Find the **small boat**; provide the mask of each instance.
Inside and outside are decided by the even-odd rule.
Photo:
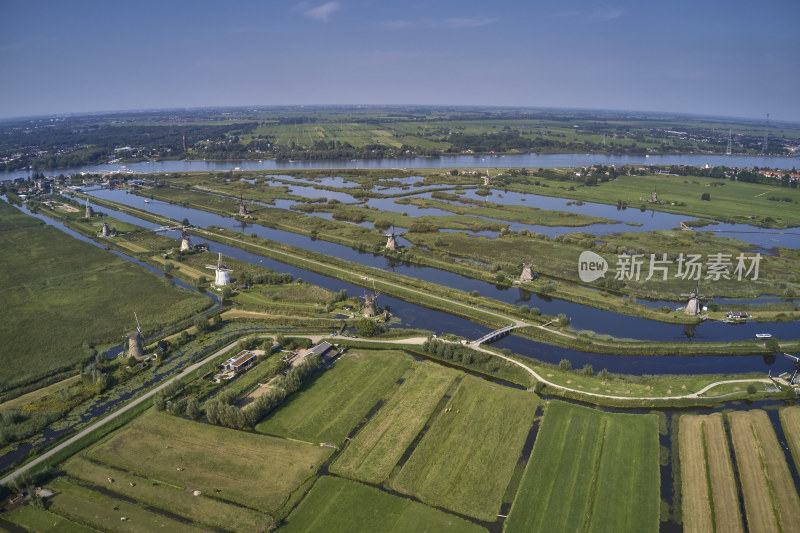
[[[773,336],[769,333],[759,333],[755,335],[757,337],[755,338],[762,339],[770,338]]]
[[[144,202],[145,203],[149,203],[150,201],[149,199],[145,199]]]

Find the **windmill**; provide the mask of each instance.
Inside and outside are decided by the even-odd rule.
[[[651,203],[658,203],[658,195],[655,185],[652,193],[651,194]]]
[[[137,325],[137,329],[127,334],[128,344],[128,351],[127,349],[128,356],[132,356],[136,358],[142,358],[144,354],[142,344],[142,337],[141,328],[136,313],[134,312]]]
[[[392,225],[391,229],[384,235],[387,237],[387,242],[385,248],[389,250],[396,250],[398,247],[394,231],[394,227]]]
[[[685,313],[689,315],[696,316],[700,315],[702,308],[701,301],[706,301],[710,299],[709,297],[701,296],[699,292],[699,281],[698,279],[697,284],[695,291],[687,295],[681,295],[682,298],[688,298],[687,304],[685,308]]]
[[[89,200],[87,196],[86,201],[85,214],[85,218],[91,218],[93,215],[93,209],[89,203]]]
[[[373,293],[365,293],[363,297],[364,303],[364,317],[373,317],[378,314],[377,309],[377,302],[378,294],[375,289],[373,280]]]
[[[239,215],[245,217],[248,215],[248,212],[245,204],[242,197],[240,195],[239,210]]]
[[[532,263],[528,262],[525,262],[518,266],[522,267],[522,271],[520,277],[520,282],[530,282],[534,280],[539,277],[532,272]]]
[[[782,354],[788,359],[794,361],[793,370],[791,376],[789,380],[789,384],[793,385],[800,381],[800,357],[786,353]]]
[[[219,255],[218,264],[216,267],[212,265],[206,265],[207,269],[215,270],[215,280],[214,284],[219,287],[221,287],[230,284],[230,273],[232,271],[223,266],[220,253]]]
[[[186,251],[191,251],[193,247],[190,240],[190,235],[186,229],[184,228],[181,233],[181,239],[180,250],[181,252]]]
[[[100,235],[102,237],[109,237],[111,232],[109,227],[107,223],[104,218],[104,220],[101,228]]]

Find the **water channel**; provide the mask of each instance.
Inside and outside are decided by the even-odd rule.
[[[482,168],[503,167],[526,168],[567,168],[597,165],[674,165],[778,168],[786,170],[800,166],[800,156],[791,157],[736,155],[732,156],[697,154],[669,155],[646,155],[642,156],[603,154],[542,154],[530,153],[503,155],[464,155],[394,159],[289,161],[262,160],[238,161],[202,161],[198,160],[184,161],[148,161],[135,163],[91,165],[53,171],[47,173],[96,173],[114,171],[127,171],[137,173],[156,173],[249,170],[312,169],[344,168],[353,169],[461,168]],[[31,176],[30,169],[0,173],[0,178],[7,179]]]
[[[722,357],[718,356],[677,356],[673,355],[631,356],[599,354],[552,346],[509,335],[493,344],[499,348],[508,348],[516,353],[554,364],[564,358],[570,359],[576,368],[590,363],[595,369],[606,368],[612,372],[635,374],[683,374],[765,372],[771,369],[781,372],[790,368],[784,360],[759,355]],[[393,314],[401,318],[403,327],[429,329],[435,324],[435,333],[451,333],[471,338],[477,338],[487,332],[489,328],[461,318],[386,296],[381,294],[378,304],[390,306]],[[622,332],[641,331],[654,331],[669,340],[680,338],[688,340],[685,326],[656,322],[634,317],[630,317],[558,300],[547,302],[541,297],[538,301],[565,309],[573,309],[587,320],[601,319],[611,327],[623,326]],[[91,191],[94,195],[138,207],[145,207],[154,213],[180,220],[185,217],[198,226],[213,225],[241,229],[240,223],[234,219],[153,200],[144,205],[142,198],[119,191]],[[267,267],[280,272],[288,272],[307,281],[335,291],[346,289],[350,295],[362,295],[365,290],[360,287],[300,268],[284,264],[228,245],[212,242],[211,249],[237,259]],[[346,251],[349,259],[381,268],[388,268],[385,257],[359,253],[347,247],[255,225],[249,225],[246,232],[324,253],[331,247],[334,256]],[[415,273],[424,272],[437,278],[431,281],[452,286],[449,282],[453,281],[480,288],[486,295],[500,299],[504,297],[516,299],[520,297],[519,289],[499,290],[492,285],[435,269],[402,265],[402,273]],[[707,341],[710,334],[720,333],[726,340],[726,333],[751,327],[747,324],[738,326],[718,323],[705,323],[696,327],[695,336]],[[157,226],[126,214],[127,221],[152,228]],[[795,335],[796,323],[775,323],[768,326],[784,326]],[[118,212],[99,206],[98,210],[107,212],[111,216],[116,216]],[[548,308],[545,312],[550,313],[553,308]]]
[[[97,197],[142,209],[177,220],[187,219],[193,224],[200,227],[215,226],[232,228],[264,238],[288,244],[368,266],[383,269],[468,292],[476,290],[482,295],[515,305],[526,305],[537,308],[543,313],[555,316],[562,313],[570,317],[574,330],[590,330],[623,338],[635,338],[663,341],[697,338],[707,341],[725,341],[754,339],[756,333],[768,332],[780,339],[791,339],[798,336],[798,324],[793,322],[727,324],[720,322],[705,322],[693,328],[623,315],[574,303],[533,294],[518,288],[501,288],[486,282],[430,267],[392,261],[381,255],[359,252],[349,247],[251,223],[244,228],[239,221],[208,212],[155,200],[145,204],[142,197],[128,194],[124,191],[100,189],[89,192]],[[135,223],[136,218],[98,207],[112,216],[120,215],[121,219]],[[365,289],[357,287],[356,292],[348,291],[351,295],[361,295]]]

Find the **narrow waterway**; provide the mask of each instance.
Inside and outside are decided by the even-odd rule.
[[[360,252],[349,247],[255,224],[244,225],[235,219],[191,208],[154,200],[145,203],[142,197],[119,190],[99,189],[88,193],[97,197],[142,209],[176,220],[187,219],[198,227],[216,226],[236,229],[245,233],[307,249],[360,264],[394,272],[467,292],[476,291],[481,295],[512,304],[538,308],[542,313],[551,315],[566,314],[575,330],[588,330],[621,338],[633,338],[660,341],[671,341],[697,339],[705,341],[729,341],[754,339],[757,333],[768,332],[780,339],[792,339],[798,337],[800,333],[797,323],[785,322],[730,324],[719,322],[707,322],[690,327],[623,315],[545,296],[540,296],[518,288],[498,287],[489,283],[434,268],[395,261],[378,254]],[[96,208],[116,217],[118,212],[102,207]],[[136,218],[125,214],[125,221],[136,223]],[[349,294],[361,295],[365,289],[360,288]],[[678,303],[673,301],[669,307],[678,307]],[[151,222],[147,227],[155,227]]]

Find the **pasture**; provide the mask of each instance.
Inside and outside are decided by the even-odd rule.
[[[405,451],[428,420],[442,397],[452,385],[459,372],[427,362],[414,362],[413,372],[356,436],[348,442],[343,452],[330,467],[331,472],[372,483],[380,483],[387,478]]]
[[[767,414],[764,410],[734,411],[728,415],[735,456],[743,493],[748,526],[751,531],[791,531],[800,523],[800,501],[783,453]]]
[[[613,414],[552,400],[548,406],[527,467],[506,523],[506,531],[610,531],[657,532],[659,527],[660,485],[659,465],[658,420],[654,415]]]
[[[60,515],[76,523],[88,526],[99,531],[112,532],[116,531],[150,533],[154,531],[168,531],[199,532],[203,529],[177,519],[154,512],[134,503],[114,498],[100,492],[71,483],[64,479],[57,479],[47,485],[57,493],[49,499],[49,512]]]
[[[3,516],[6,520],[23,528],[27,531],[34,531],[38,533],[95,533],[95,530],[43,509],[39,509],[31,506],[25,506],[17,509],[11,513]]]
[[[353,349],[349,353],[340,357],[332,368],[316,375],[272,413],[255,427],[259,432],[317,443],[340,444],[365,415],[406,371],[414,359],[400,352],[388,351],[372,351]]]
[[[232,430],[191,421],[159,412],[150,411],[86,452],[89,459],[144,476],[154,481],[193,491],[198,490],[217,498],[267,512],[277,510],[286,502],[293,491],[314,474],[330,453],[331,449],[300,442]]]
[[[388,480],[390,488],[412,495],[429,504],[441,506],[466,515],[489,521],[496,520],[504,494],[532,424],[536,407],[539,403],[538,397],[530,393],[501,386],[467,375],[454,394],[432,422],[430,428],[399,472]]]
[[[792,406],[780,410],[780,418],[784,433],[787,439],[796,468],[800,468],[800,406]]]
[[[374,488],[344,479],[326,476],[319,479],[306,497],[290,516],[280,531],[293,532],[311,532],[316,531],[330,533],[361,531],[374,531],[402,533],[410,531],[476,533],[486,529],[463,519],[407,499],[391,495]]]
[[[194,496],[193,491],[169,484],[144,478],[140,475],[117,469],[107,465],[89,461],[81,455],[75,455],[66,462],[63,469],[70,478],[92,486],[101,487],[142,504],[167,511],[188,518],[197,523],[214,528],[241,531],[256,531],[268,527],[271,520],[268,515],[214,498],[217,494],[213,492]],[[113,479],[113,483],[107,480]]]
[[[133,312],[137,312],[144,332],[151,331],[192,315],[211,304],[211,300],[198,293],[174,287],[169,280],[90,244],[82,242],[23,213],[4,202],[0,202],[0,248],[3,252],[3,268],[0,272],[0,288],[3,294],[3,304],[0,308],[0,337],[4,342],[0,362],[4,370],[0,379],[0,391],[34,381],[92,356],[91,345],[122,343],[123,334],[136,328]]]
[[[711,533],[715,531],[738,532],[744,531],[739,505],[739,496],[728,443],[721,413],[716,413],[709,415],[684,415],[680,416],[679,442],[682,490],[682,513],[685,533]]]

